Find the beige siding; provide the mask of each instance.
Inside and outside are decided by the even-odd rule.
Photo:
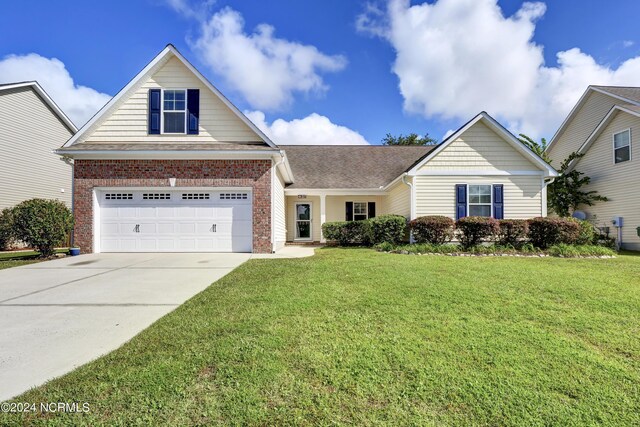
[[[345,203],[349,201],[354,202],[376,202],[376,215],[379,215],[383,212],[384,196],[326,196],[326,222],[341,221],[345,221]]]
[[[557,136],[548,152],[550,158],[554,167],[559,168],[562,162],[573,152],[577,151],[612,107],[617,103],[622,102],[612,97],[598,92],[592,91],[585,100],[583,105],[562,133]]]
[[[471,127],[423,166],[420,170],[425,171],[438,170],[442,171],[451,170],[476,170],[489,171],[520,170],[539,170],[539,168],[507,142],[484,124],[479,121]]]
[[[124,97],[113,113],[87,138],[86,142],[119,142],[136,143],[162,142],[173,143],[183,141],[194,143],[202,143],[218,141],[226,142],[251,141],[261,141],[260,137],[254,132],[241,120],[186,67],[175,57],[170,59],[154,74],[148,78],[134,90],[132,94]],[[147,135],[147,116],[148,92],[149,88],[182,89],[200,89],[200,124],[199,135]]]
[[[509,219],[526,219],[542,215],[542,176],[417,176],[415,180],[416,190],[416,216],[437,215],[444,215],[455,219],[455,184],[504,184],[504,218]]]
[[[584,157],[576,164],[576,169],[584,173],[591,178],[591,182],[587,189],[597,191],[611,200],[607,202],[599,202],[593,206],[587,206],[581,207],[598,226],[609,226],[613,237],[615,230],[611,225],[612,216],[620,216],[624,217],[623,235],[623,242],[628,249],[640,250],[640,237],[637,236],[636,227],[640,226],[640,190],[637,186],[640,182],[640,118],[624,112],[619,112],[591,145]],[[631,128],[631,161],[613,164],[613,134]]]
[[[274,183],[272,191],[274,192],[274,244],[276,250],[280,249],[284,244],[286,240],[286,232],[287,230],[285,214],[286,206],[285,208],[284,182],[278,170],[274,167],[275,170],[274,175]]]
[[[0,180],[2,187],[0,194],[0,209],[12,206],[22,201],[32,198],[41,198],[62,200],[71,208],[72,186],[72,167],[51,151],[64,144],[73,134],[32,88],[24,87],[0,92]]]
[[[395,214],[404,216],[409,219],[411,214],[410,198],[411,194],[410,186],[400,181],[389,189],[388,194],[384,199],[382,214]]]

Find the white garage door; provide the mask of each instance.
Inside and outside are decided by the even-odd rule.
[[[101,191],[97,194],[100,206],[100,252],[252,252],[252,215],[251,192],[244,190],[223,191],[209,190],[195,190],[153,189],[138,191],[130,191],[121,189],[113,191]]]

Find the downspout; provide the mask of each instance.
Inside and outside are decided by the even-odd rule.
[[[272,172],[271,193],[271,219],[272,225],[271,229],[272,249],[272,253],[275,253],[276,249],[275,230],[275,197],[274,186],[276,178],[276,173],[277,169],[280,165],[284,164],[286,158],[284,153],[281,149],[279,152],[281,158],[278,162],[274,164]]]
[[[410,216],[409,220],[413,220],[415,218],[414,199],[414,185],[406,180],[408,173],[405,172],[402,176],[402,182],[409,187],[410,191]],[[415,242],[412,235],[410,231],[409,238],[411,243]]]

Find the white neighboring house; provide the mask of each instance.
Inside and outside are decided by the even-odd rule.
[[[597,202],[592,206],[584,206],[580,207],[597,226],[609,229],[611,237],[621,237],[620,244],[625,249],[640,250],[640,238],[636,229],[640,224],[640,190],[638,186],[640,179],[640,166],[637,153],[637,138],[640,133],[640,87],[589,86],[554,136],[549,145],[547,152],[554,165],[558,166],[573,152],[584,153],[583,157],[572,164],[570,168],[575,168],[591,178],[591,183],[584,189],[596,191],[610,200],[606,202]],[[622,227],[618,230],[613,223],[613,218],[622,217]]]
[[[77,129],[73,123],[55,103],[37,82],[31,81],[0,85],[0,180],[2,187],[0,194],[0,210],[17,204],[25,200],[34,198],[55,199],[62,201],[71,208],[72,196],[72,165],[53,152],[76,133]]]

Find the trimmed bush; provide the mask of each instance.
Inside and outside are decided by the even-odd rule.
[[[526,239],[528,231],[528,224],[527,220],[502,219],[498,221],[499,230],[498,233],[498,243],[501,245],[508,245],[516,247],[522,243],[524,239]]]
[[[0,250],[4,250],[9,249],[9,246],[15,241],[15,237],[13,229],[13,208],[4,208],[0,213]]]
[[[55,200],[32,199],[22,202],[13,208],[13,228],[15,233],[15,237],[30,246],[38,250],[42,256],[49,256],[53,254],[55,247],[63,244],[73,225],[73,217],[70,210],[62,202]]]
[[[500,232],[498,222],[496,219],[488,217],[470,216],[459,219],[456,223],[456,226],[461,246],[465,249],[469,249],[478,245],[484,241],[492,238]]]
[[[397,244],[401,242],[404,238],[406,230],[406,218],[400,215],[382,215],[368,220],[371,225],[371,239],[373,244],[376,244],[386,242]]]
[[[337,243],[342,246],[355,245],[360,245],[367,246],[371,245],[372,239],[372,230],[371,223],[368,219],[363,221],[348,221],[328,222],[323,224],[322,227],[323,234],[326,239]]]
[[[453,238],[454,226],[454,222],[451,218],[443,216],[423,216],[415,219],[410,222],[409,225],[413,238],[416,243],[427,243],[437,245],[441,245],[448,242]]]
[[[529,220],[529,231],[528,236],[532,244],[536,247],[543,249],[559,244],[573,244],[580,238],[580,226],[577,221],[571,218],[552,218],[538,217]]]

